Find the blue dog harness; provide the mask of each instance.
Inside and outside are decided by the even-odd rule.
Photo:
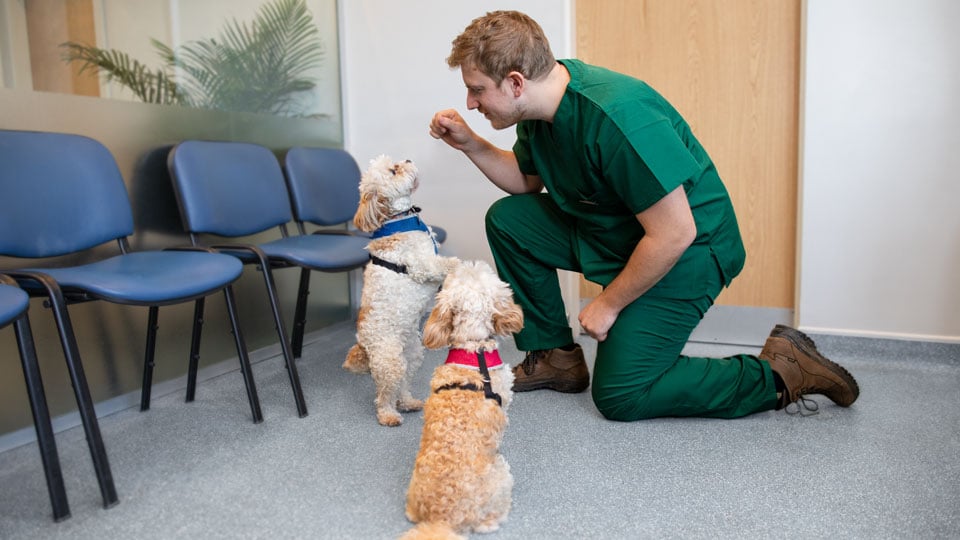
[[[385,223],[379,228],[371,234],[371,239],[376,239],[393,235],[398,233],[419,231],[428,233],[433,243],[435,253],[439,253],[439,249],[436,241],[430,229],[422,220],[419,216],[420,208],[414,205],[411,209],[401,213],[396,217]],[[405,265],[397,264],[372,255],[370,257],[372,263],[389,269],[398,273],[407,273],[407,269]]]

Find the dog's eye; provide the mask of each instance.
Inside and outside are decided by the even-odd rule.
[[[395,166],[389,169],[392,175],[396,175],[399,167]]]

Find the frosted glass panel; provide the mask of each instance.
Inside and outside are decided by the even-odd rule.
[[[341,128],[336,0],[238,0],[210,1],[150,0],[40,0],[33,2],[3,0],[0,15],[0,63],[6,88],[68,93],[150,103],[326,120]]]

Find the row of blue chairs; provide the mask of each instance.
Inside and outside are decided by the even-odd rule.
[[[118,499],[67,307],[71,304],[96,300],[149,307],[140,410],[149,409],[159,307],[194,301],[193,332],[188,360],[187,401],[194,400],[205,299],[215,293],[224,295],[253,421],[260,423],[263,418],[247,350],[239,324],[232,284],[241,276],[244,265],[255,265],[262,273],[298,414],[301,418],[308,413],[295,361],[302,349],[310,271],[341,272],[360,267],[368,261],[367,236],[344,228],[327,228],[351,221],[359,202],[358,185],[361,174],[354,159],[344,150],[300,147],[289,149],[282,164],[269,149],[255,144],[236,142],[184,141],[171,148],[167,164],[189,245],[146,251],[131,251],[129,239],[134,232],[133,214],[124,182],[111,152],[98,141],[81,135],[0,129],[0,188],[4,201],[0,222],[0,255],[27,260],[86,253],[116,241],[117,254],[71,267],[46,266],[0,269],[7,283],[0,288],[0,324],[15,327],[55,520],[70,516],[26,311],[25,295],[44,298],[53,313],[105,508],[115,505]],[[292,335],[287,334],[272,270],[293,267],[301,269]],[[279,239],[257,244],[239,240],[278,227]],[[308,233],[307,224],[325,227]],[[290,223],[296,224],[296,235],[287,230]]]

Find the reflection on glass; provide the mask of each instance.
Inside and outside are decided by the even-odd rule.
[[[141,100],[148,103],[171,104],[238,112],[267,113],[286,116],[307,116],[302,104],[296,99],[299,93],[312,91],[316,86],[316,81],[309,73],[319,68],[324,56],[323,41],[304,0],[277,0],[262,6],[249,24],[232,20],[227,21],[217,37],[190,41],[174,49],[154,38],[150,40],[164,66],[153,70],[123,51],[115,49],[103,49],[70,40],[60,45],[65,51],[64,60],[81,64],[80,74],[88,70],[99,70],[106,80],[121,84]]]
[[[0,72],[3,76],[3,87],[124,99],[147,103],[320,119],[340,123],[339,69],[337,45],[336,0],[205,0],[201,2],[177,0],[34,0],[28,1],[0,0]]]

